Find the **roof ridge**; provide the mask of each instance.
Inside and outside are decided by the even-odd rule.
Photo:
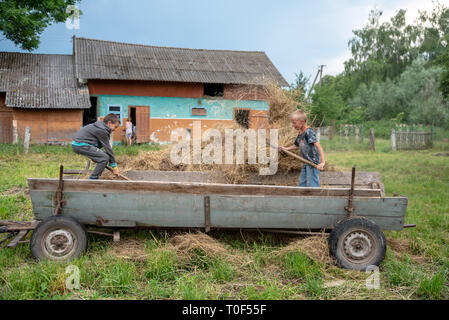
[[[72,54],[55,54],[39,53],[25,52],[21,52],[13,51],[15,52],[5,51],[0,51],[0,55],[1,53],[14,54],[28,55],[32,55],[37,56],[35,55],[44,56],[72,56]]]
[[[229,52],[250,53],[261,53],[266,55],[267,54],[263,51],[251,51],[235,50],[213,49],[203,49],[183,48],[179,47],[161,46],[148,45],[132,43],[124,42],[112,41],[108,40],[96,39],[80,37],[76,37],[74,38],[79,39],[93,41],[106,42],[111,43],[129,45],[146,47],[155,48],[173,49],[188,50],[193,51],[197,51],[224,52]]]

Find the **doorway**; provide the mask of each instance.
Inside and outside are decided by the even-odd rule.
[[[83,126],[93,123],[97,121],[97,105],[98,97],[91,96],[90,99],[91,107],[83,110]]]
[[[12,143],[12,123],[13,117],[12,110],[7,108],[5,104],[6,94],[5,92],[0,92],[0,143]]]
[[[135,129],[136,137],[136,143],[146,143],[150,141],[150,106],[129,106],[128,111],[128,116],[136,130]]]

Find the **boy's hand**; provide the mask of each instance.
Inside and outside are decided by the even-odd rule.
[[[120,173],[119,172],[118,167],[114,167],[116,168],[113,168],[113,174],[117,176],[119,176]]]
[[[318,170],[323,171],[324,170],[325,162],[323,162],[319,164],[318,163],[317,168]]]
[[[279,152],[281,152],[285,150],[285,147],[281,146],[279,146],[278,149]]]

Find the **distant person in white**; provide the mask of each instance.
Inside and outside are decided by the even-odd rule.
[[[129,118],[126,123],[126,130],[125,137],[126,135],[127,144],[128,146],[132,144],[133,127],[132,123]]]

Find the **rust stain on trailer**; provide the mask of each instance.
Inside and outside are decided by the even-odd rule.
[[[109,222],[109,221],[100,216],[96,216],[97,220],[96,218],[96,225],[99,226],[103,226]]]

